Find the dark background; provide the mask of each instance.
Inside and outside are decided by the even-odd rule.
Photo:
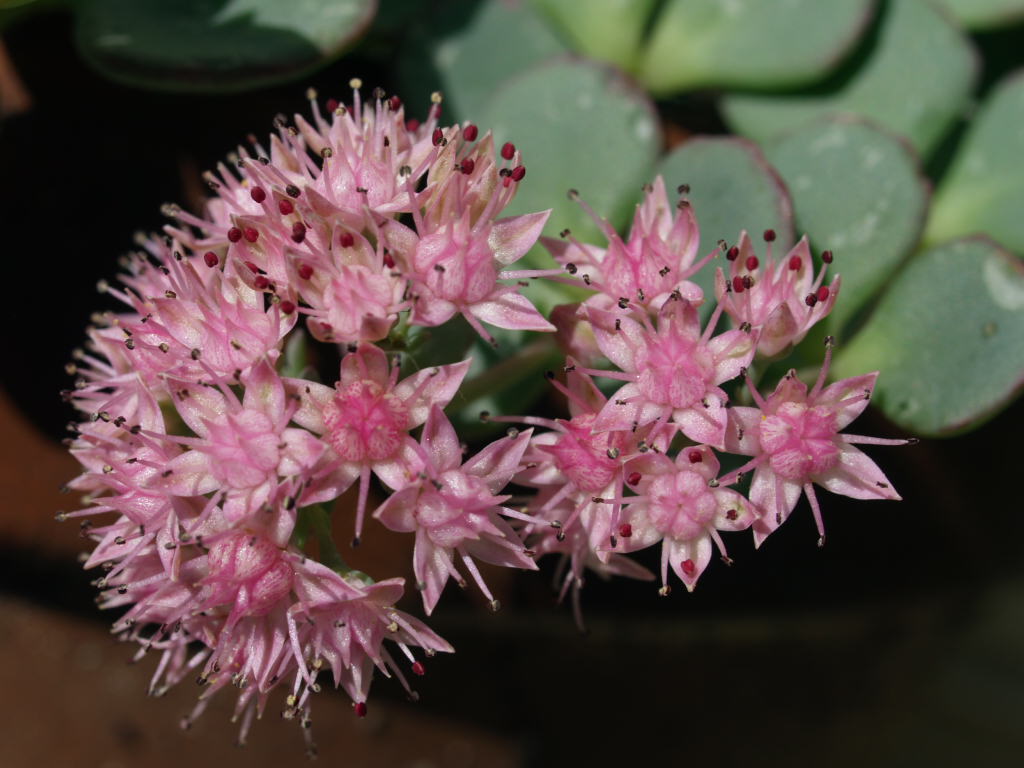
[[[1020,402],[968,437],[872,451],[906,501],[864,503],[822,494],[829,543],[820,551],[807,504],[756,554],[747,536],[728,539],[735,565],[712,564],[695,593],[659,598],[653,584],[589,581],[583,595],[589,635],[577,633],[569,609],[553,603],[550,562],[537,574],[493,574],[503,610],[492,616],[476,593],[448,593],[430,624],[458,648],[455,657],[430,659],[418,704],[407,703],[397,682],[377,679],[367,720],[357,722],[343,694],[321,693],[313,711],[322,760],[351,765],[606,765],[622,761],[770,765],[1017,765],[1024,741],[1024,579],[1021,562],[1020,439],[1024,413]],[[117,273],[116,258],[131,247],[133,231],[160,227],[159,204],[174,200],[190,206],[203,193],[197,177],[249,134],[266,135],[275,114],[305,110],[305,86],[345,99],[349,78],[359,75],[368,88],[392,85],[366,57],[351,54],[303,82],[241,94],[189,96],[147,92],[113,84],[89,71],[75,52],[67,19],[47,14],[10,29],[3,42],[32,99],[30,108],[0,121],[0,226],[4,272],[0,552],[0,715],[6,742],[4,766],[66,765],[269,764],[303,759],[298,726],[280,721],[275,697],[246,751],[234,753],[229,693],[186,735],[175,728],[197,692],[184,686],[160,702],[144,698],[153,659],[126,667],[132,649],[113,644],[75,556],[83,546],[74,528],[52,522],[53,511],[76,502],[55,492],[75,471],[58,444],[71,413],[56,394],[70,383],[63,369],[92,312],[104,306],[93,285]],[[408,541],[378,529],[358,557],[377,561],[374,571],[408,575]],[[698,99],[669,113],[703,129],[718,124],[709,103]],[[857,433],[900,436],[875,413],[854,425]],[[408,104],[426,103],[426,94],[402,94]]]

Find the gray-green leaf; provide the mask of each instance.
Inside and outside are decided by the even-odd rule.
[[[970,238],[949,243],[917,255],[895,281],[866,326],[837,357],[836,374],[845,377],[879,369],[881,373],[873,400],[890,418],[907,429],[922,435],[945,435],[975,426],[1002,407],[1019,391],[1024,381],[1024,269],[1021,260],[985,238]]]

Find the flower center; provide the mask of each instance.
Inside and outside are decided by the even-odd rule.
[[[637,369],[639,373],[638,386],[642,394],[651,402],[678,408],[687,408],[699,401],[705,394],[713,375],[714,365],[710,353],[694,339],[676,335],[668,338],[650,335],[645,352],[638,361]]]
[[[772,415],[767,417],[761,422],[759,434],[762,448],[769,454],[770,466],[775,473],[787,480],[803,483],[815,475],[827,471],[836,465],[839,460],[839,450],[835,443],[837,431],[836,417],[834,411],[821,406],[808,408],[806,404],[789,402],[784,404]]]
[[[678,540],[690,540],[701,537],[712,522],[717,506],[716,499],[707,486],[707,478],[696,472],[684,470],[659,476],[652,480],[648,489],[648,517],[652,525],[666,537]]]
[[[407,434],[409,418],[407,410],[398,398],[371,380],[359,380],[338,391],[333,400],[326,405],[323,412],[324,421],[327,428],[325,438],[340,458],[346,461],[381,461],[394,457]]]

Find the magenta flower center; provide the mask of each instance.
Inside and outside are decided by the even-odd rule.
[[[638,387],[648,401],[677,409],[691,407],[704,396],[713,377],[714,363],[711,354],[694,339],[681,336],[662,337],[651,335],[646,348],[637,360]]]
[[[398,398],[372,380],[360,380],[338,390],[333,400],[324,407],[323,416],[326,429],[325,438],[340,458],[346,461],[379,461],[394,458],[407,434],[409,417],[407,409]]]
[[[708,487],[706,477],[697,472],[683,470],[673,473],[656,476],[651,482],[647,491],[648,498],[647,512],[651,525],[666,537],[678,540],[690,540],[702,536],[713,520],[717,507],[716,499]]]
[[[209,576],[205,582],[213,590],[213,600],[220,602],[233,602],[235,610],[244,615],[257,616],[266,614],[274,605],[288,594],[291,588],[293,573],[292,568],[283,558],[280,550],[263,537],[242,532],[237,532],[220,539],[211,546],[208,556]]]
[[[804,403],[786,402],[761,422],[759,434],[761,446],[769,456],[770,466],[777,475],[789,481],[804,483],[814,476],[829,470],[839,462],[839,451],[835,439],[838,430],[835,413],[830,409],[821,406],[809,408]]]

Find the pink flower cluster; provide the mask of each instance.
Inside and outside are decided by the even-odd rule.
[[[840,283],[815,276],[806,239],[780,260],[759,261],[745,232],[736,246],[697,258],[698,230],[690,205],[671,206],[660,178],[646,191],[627,242],[595,215],[609,242],[605,250],[573,240],[545,241],[562,269],[507,272],[537,241],[550,212],[499,218],[526,174],[518,151],[469,124],[441,127],[439,96],[424,123],[406,118],[401,101],[378,92],[365,104],[355,81],[351,106],[328,102],[326,117],[311,94],[313,120],[279,121],[267,149],[255,142],[206,179],[215,193],[202,217],[167,206],[174,223],[126,259],[119,286],[101,284],[125,309],[99,315],[75,364],[78,379],[68,398],[83,414],[70,447],[84,469],[69,485],[86,496],[85,507],[58,517],[77,517],[96,545],[85,567],[100,568],[101,607],[126,609],[114,631],[159,656],[152,692],[193,676],[204,687],[188,724],[220,688],[235,686],[242,741],[276,687],[285,687],[284,714],[309,726],[311,697],[324,670],[351,696],[356,713],[363,716],[374,667],[411,689],[404,669],[422,676],[425,656],[453,649],[420,621],[395,607],[404,592],[403,578],[378,581],[346,564],[331,536],[331,503],[355,487],[354,546],[364,532],[373,477],[389,494],[370,514],[387,530],[413,534],[412,567],[426,614],[432,613],[448,581],[472,581],[497,609],[477,562],[534,570],[538,556],[560,552],[568,567],[563,586],[577,598],[585,567],[601,574],[651,578],[628,554],[660,543],[663,592],[670,569],[692,590],[716,548],[725,556],[721,532],[752,528],[758,544],[786,519],[804,492],[824,536],[814,484],[856,498],[899,498],[879,469],[854,444],[895,443],[840,433],[866,406],[876,374],[825,385],[827,364],[810,390],[791,373],[764,399],[748,379],[750,405],[732,404],[724,385],[745,375],[757,356],[776,356],[801,339],[833,306]],[[410,327],[435,327],[461,318],[490,343],[486,327],[551,332],[569,351],[565,382],[549,377],[568,400],[569,419],[493,415],[494,420],[527,423],[469,456],[444,411],[459,391],[472,361],[453,360],[404,373],[393,343]],[[545,275],[596,290],[585,302],[542,316],[513,281]],[[717,308],[705,324],[698,319],[704,293],[689,277],[720,255],[728,261],[716,280]],[[287,364],[295,338],[321,341],[305,367]],[[718,455],[726,451],[751,457],[740,469],[721,475]],[[608,397],[594,383],[595,376],[622,384]],[[748,496],[732,487],[753,470]],[[717,330],[726,313],[734,328]]]

